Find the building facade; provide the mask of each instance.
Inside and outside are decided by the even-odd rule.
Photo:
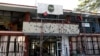
[[[52,15],[52,12],[51,14],[43,13],[38,14],[37,11],[37,7],[32,6],[18,5],[14,4],[0,3],[0,56],[66,56],[83,55],[83,54],[89,56],[95,55],[93,56],[99,56],[100,54],[100,48],[99,50],[100,44],[99,45],[100,39],[99,41],[100,34],[99,36],[100,30],[100,16],[98,15],[94,15],[90,14],[87,16],[88,14],[76,13],[71,11],[65,10],[63,10],[63,14],[59,15]],[[51,4],[50,6],[52,7]],[[50,11],[52,11],[51,9]]]

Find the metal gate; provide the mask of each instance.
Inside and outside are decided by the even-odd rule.
[[[100,35],[92,35],[94,36],[90,35],[86,36],[82,35],[84,36],[71,37],[70,37],[69,41],[70,40],[69,44],[70,42],[70,55],[72,56],[76,55],[80,55],[81,56],[81,55],[90,56],[100,56]]]
[[[62,48],[62,41],[60,36],[42,36],[45,38],[41,41],[43,41],[42,45],[41,49],[42,47],[42,54],[41,55],[44,56],[61,56]],[[40,39],[39,40],[40,36],[30,36],[29,39],[29,56],[40,56]]]
[[[6,32],[0,32],[0,56],[24,56],[25,50],[25,36],[22,35],[22,33],[16,32],[8,32],[4,31]]]

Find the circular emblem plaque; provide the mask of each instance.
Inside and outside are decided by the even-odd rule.
[[[54,6],[52,5],[48,5],[48,10],[49,12],[53,12],[54,10]]]

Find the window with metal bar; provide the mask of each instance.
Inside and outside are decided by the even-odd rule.
[[[24,55],[25,47],[25,43],[24,40],[25,42],[25,37],[23,36],[0,36],[0,56],[23,56]]]
[[[82,36],[78,37],[72,37],[70,38],[71,42],[70,40],[71,45],[70,43],[71,50],[71,54],[75,54],[73,55],[77,54],[81,54],[82,53],[86,55],[100,55],[100,37],[94,37],[96,36],[92,37],[87,36],[83,37]]]

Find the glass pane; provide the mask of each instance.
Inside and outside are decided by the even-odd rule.
[[[73,50],[77,49],[76,48],[76,43],[73,42],[72,45]]]
[[[93,47],[92,42],[87,42],[87,46],[86,44],[87,49],[93,49]]]
[[[82,46],[81,42],[78,42],[76,47],[82,48]]]
[[[99,48],[100,50],[100,42],[98,42]]]
[[[1,51],[0,52],[6,52],[7,42],[2,42],[0,48]]]
[[[72,53],[72,55],[75,55],[76,54],[76,50],[73,50]]]
[[[4,12],[4,16],[11,16],[11,12],[5,11]]]
[[[81,41],[81,37],[76,38],[79,40],[77,41]]]
[[[93,42],[94,48],[94,49],[98,49],[98,45],[97,42]]]
[[[72,41],[76,41],[76,37],[72,37],[72,39],[71,37]]]
[[[91,50],[86,50],[86,54],[91,54]]]
[[[19,15],[19,13],[17,12],[13,12],[13,17],[18,17]]]
[[[9,53],[8,56],[14,56],[16,54],[12,53]]]
[[[2,16],[0,16],[1,17],[0,22],[0,29],[7,30],[9,29],[10,17]]]
[[[0,15],[3,15],[3,11],[0,11]]]
[[[9,49],[10,53],[12,50],[12,52],[16,51],[14,50],[16,45],[14,44],[16,43],[12,42],[14,43],[10,42]]]
[[[57,56],[61,56],[61,50],[58,50]]]
[[[16,24],[18,20],[18,18],[16,17],[12,17],[11,22]]]
[[[100,41],[100,37],[98,37],[98,41]]]
[[[25,41],[25,36],[17,36],[17,41]]]
[[[15,41],[16,37],[17,36],[11,36],[10,41]]]
[[[91,37],[87,37],[87,41],[92,41]]]
[[[82,37],[82,41],[87,41],[87,37]]]
[[[61,43],[58,43],[58,49],[61,49]]]
[[[7,41],[8,40],[8,36],[1,36],[2,40],[3,41]]]
[[[95,52],[95,54],[99,54],[99,50],[94,50]]]
[[[86,53],[89,54],[93,54],[93,50],[87,50]]]
[[[95,37],[93,37],[93,41],[97,41],[97,38]]]

